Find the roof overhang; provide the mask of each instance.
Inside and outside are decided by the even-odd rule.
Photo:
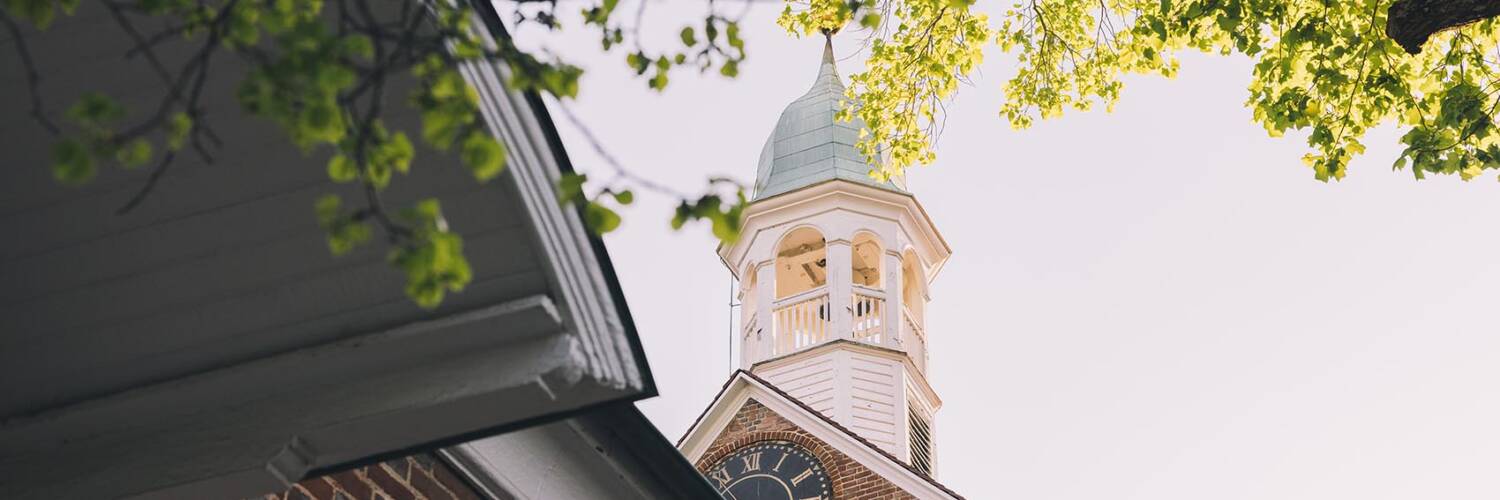
[[[486,126],[508,146],[508,169],[496,181],[480,188],[467,179],[469,204],[445,205],[448,219],[514,222],[468,242],[475,269],[497,270],[490,281],[477,281],[433,311],[420,310],[404,298],[397,271],[389,268],[379,248],[332,259],[312,216],[311,198],[335,187],[323,177],[323,158],[294,157],[273,169],[245,171],[190,163],[174,168],[148,204],[133,214],[98,223],[100,230],[56,245],[83,265],[20,268],[23,257],[0,251],[0,274],[24,272],[37,279],[0,280],[0,328],[0,392],[8,409],[0,412],[0,488],[9,498],[244,497],[280,490],[303,477],[563,419],[594,408],[656,395],[646,360],[603,243],[586,230],[578,211],[558,204],[553,182],[571,167],[539,95],[504,88],[510,77],[504,65],[474,65],[463,70],[479,91]],[[25,200],[0,199],[5,230],[64,227],[75,232],[79,216],[111,216],[58,209],[79,205],[114,208],[121,194],[133,192],[146,172],[107,171],[85,190],[58,187],[37,161],[48,149],[22,113],[12,113],[0,126],[40,148],[17,148],[12,157],[28,166],[0,174],[0,194],[36,192]],[[31,41],[34,51],[102,50],[91,65],[124,64],[112,60],[131,45],[124,35],[100,28],[102,6],[85,2],[78,16],[64,17]],[[233,78],[211,82],[221,134],[249,164],[275,153],[265,144],[289,145],[280,131],[233,112]],[[142,98],[140,72],[102,79],[71,67],[45,67],[52,89],[86,87]],[[174,192],[167,187],[237,175],[276,180],[288,189],[252,196],[239,190],[261,187],[220,180],[216,193]],[[138,273],[103,268],[102,261],[155,258],[149,252],[179,251],[169,242],[202,244],[195,256],[159,260]],[[89,318],[89,329],[73,328],[65,344],[35,312],[70,321],[108,307],[137,316]],[[253,230],[290,241],[269,253],[214,241]],[[405,181],[449,171],[466,175],[453,158],[432,153]],[[493,37],[506,37],[491,5],[478,3],[482,21]],[[58,276],[81,284],[48,297],[34,288]],[[285,322],[240,333],[228,327],[284,315]],[[158,316],[182,320],[172,329],[136,328]],[[122,256],[110,238],[140,242],[142,252]],[[104,300],[53,304],[56,296],[105,294]],[[137,290],[168,290],[178,303],[159,302]],[[249,283],[221,293],[203,288],[225,285],[221,275]],[[415,116],[392,114],[388,124],[415,127]],[[365,301],[339,310],[329,305],[351,295]],[[53,94],[50,110],[66,109],[68,96]],[[245,206],[274,207],[275,212],[242,212]],[[35,231],[33,241],[61,231]],[[212,198],[244,195],[248,202]]]

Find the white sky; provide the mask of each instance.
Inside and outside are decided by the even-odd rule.
[[[1322,185],[1299,160],[1305,146],[1300,138],[1269,139],[1243,106],[1251,64],[1244,58],[1186,56],[1179,79],[1131,78],[1116,113],[1073,114],[1018,133],[998,116],[1002,81],[1014,72],[1014,60],[992,47],[981,72],[954,102],[936,164],[912,173],[911,186],[955,251],[933,286],[929,317],[933,385],[946,403],[935,419],[939,480],[972,499],[1491,499],[1500,497],[1500,341],[1495,305],[1500,296],[1500,239],[1493,217],[1500,208],[1500,186],[1492,177],[1466,184],[1449,177],[1416,183],[1409,172],[1391,172],[1399,132],[1384,129],[1367,138],[1368,149],[1344,182]],[[574,110],[612,153],[638,173],[694,193],[714,174],[752,181],[758,153],[783,108],[812,85],[822,40],[788,38],[772,23],[780,3],[755,4],[742,24],[751,55],[735,80],[680,71],[665,94],[655,94],[625,68],[622,52],[600,55],[595,35],[577,29],[544,38],[534,29],[520,31],[522,40],[566,55],[588,70]],[[674,232],[666,225],[674,200],[641,192],[621,229],[606,238],[662,395],[639,406],[674,441],[710,401],[730,373],[728,278],[705,226]],[[699,2],[654,3],[645,18],[664,48],[704,6]],[[573,161],[584,171],[606,172],[597,154],[561,113],[554,112]],[[834,40],[840,58],[855,53],[854,37]],[[845,76],[860,70],[858,56],[840,63]],[[980,2],[995,23],[1004,4]]]

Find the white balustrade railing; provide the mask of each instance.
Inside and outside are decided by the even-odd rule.
[[[851,299],[852,325],[852,336],[855,340],[878,345],[882,343],[884,335],[883,327],[884,299],[877,290],[856,286]]]
[[[773,356],[792,352],[827,341],[829,332],[829,300],[827,287],[820,287],[776,301],[773,306],[772,324]]]
[[[904,346],[906,351],[920,371],[924,372],[927,362],[926,337],[925,332],[909,309],[903,306],[903,324],[905,329],[902,336]]]

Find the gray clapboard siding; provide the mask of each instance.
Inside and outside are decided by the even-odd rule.
[[[388,266],[379,230],[372,246],[340,258],[331,257],[312,210],[313,200],[326,192],[340,192],[357,204],[357,189],[326,181],[327,149],[309,155],[290,144],[281,130],[267,120],[245,116],[232,96],[244,66],[232,56],[220,55],[205,94],[211,125],[224,142],[209,165],[190,152],[181,155],[143,205],[119,217],[112,213],[141,187],[145,171],[125,172],[105,165],[96,179],[82,187],[60,186],[47,170],[51,139],[34,120],[14,115],[3,121],[4,136],[24,140],[6,147],[6,168],[0,171],[0,256],[0,379],[7,380],[7,397],[0,401],[0,415],[39,409],[311,343],[323,342],[416,317],[428,317],[534,293],[547,287],[512,184],[480,186],[452,156],[419,146],[411,175],[399,177],[385,197],[394,210],[424,196],[443,198],[450,227],[466,237],[466,250],[474,269],[474,285],[437,311],[422,311],[404,297],[404,275]],[[39,60],[49,109],[56,116],[83,91],[99,89],[122,101],[133,117],[143,116],[157,103],[163,88],[142,61],[121,58],[129,41],[97,6],[27,39]],[[27,109],[29,103],[22,75],[7,72],[0,80],[4,109]],[[403,106],[390,106],[387,121],[415,133],[416,117]],[[187,44],[168,44],[160,51],[169,63],[191,52]],[[388,90],[391,101],[404,101],[414,82],[399,81]],[[1,51],[0,64],[16,65],[14,51]],[[316,318],[341,318],[341,324],[319,323]]]
[[[174,260],[189,260],[238,248],[255,246],[280,238],[320,240],[325,232],[315,224],[311,201],[328,192],[338,192],[325,181],[311,180],[287,190],[268,192],[264,197],[193,212],[184,216],[115,228],[89,228],[85,221],[113,216],[75,217],[76,221],[56,229],[55,218],[106,210],[108,206],[63,207],[26,217],[13,217],[13,225],[36,240],[48,240],[52,247],[9,259],[0,259],[0,279],[13,285],[0,292],[0,311],[13,302],[84,285],[96,285],[113,278],[139,274]],[[494,216],[485,215],[496,201],[465,173],[441,176],[439,181],[427,185],[432,192],[411,194],[410,190],[392,190],[397,196],[388,196],[392,206],[405,206],[420,196],[445,195],[445,207],[450,225],[461,232],[479,231],[504,222],[518,222],[509,211],[496,211]],[[193,200],[207,205],[215,201],[207,193]],[[175,184],[161,194],[168,196],[184,188]],[[47,234],[66,230],[72,238]],[[104,233],[101,237],[82,241],[81,238]]]
[[[169,265],[0,306],[0,330],[21,327],[34,333],[17,338],[22,341],[88,325],[107,325],[122,319],[189,306],[216,296],[232,297],[265,287],[279,286],[288,281],[312,279],[331,265],[345,267],[373,262],[384,265],[384,256],[374,251],[336,259],[312,259],[307,256],[316,251],[328,252],[321,230],[314,226],[304,231],[285,232],[269,242],[226,246],[200,257],[174,259]],[[469,228],[470,253],[489,252],[492,256],[508,250],[514,239],[516,226],[497,226],[498,218]],[[454,195],[450,203],[467,208],[484,208],[483,190],[466,197]],[[108,245],[90,245],[102,260],[124,260]],[[157,232],[167,241],[177,238],[192,238],[193,234],[173,234],[165,230]],[[531,265],[529,251],[517,248],[520,265]],[[495,265],[482,259],[480,273]],[[69,272],[65,267],[54,270],[59,275]],[[499,265],[514,264],[510,258]]]
[[[404,277],[388,267],[380,255],[331,269],[321,262],[298,256],[326,250],[319,239],[288,239],[281,251],[233,255],[182,269],[151,279],[131,279],[112,287],[83,288],[83,296],[0,315],[0,330],[31,333],[25,336],[8,336],[0,352],[0,374],[12,381],[33,381],[37,398],[70,392],[62,387],[125,387],[166,373],[157,365],[138,365],[142,358],[164,351],[188,351],[196,354],[204,367],[237,359],[208,358],[199,348],[263,325],[301,321],[306,315],[359,309],[392,299],[405,300],[401,293]],[[511,255],[507,260],[483,260],[474,279],[500,278],[535,267],[526,245],[516,245],[516,232],[513,227],[468,236],[468,255]],[[322,341],[330,335],[306,332],[284,338],[274,332],[259,332],[250,340],[262,345]],[[34,402],[18,396],[0,404],[0,410]],[[111,360],[117,361],[118,369],[98,369]],[[270,256],[269,264],[256,264],[255,259]],[[26,318],[29,324],[13,324],[16,318]],[[201,281],[201,285],[188,285],[188,281]],[[69,353],[59,360],[56,353]],[[415,312],[408,302],[407,313]],[[275,261],[288,261],[281,267]]]

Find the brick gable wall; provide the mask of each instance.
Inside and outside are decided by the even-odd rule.
[[[301,481],[285,492],[263,496],[262,500],[479,500],[484,499],[453,470],[443,462],[428,454],[418,454]]]
[[[760,441],[773,440],[790,441],[812,452],[823,465],[833,483],[833,495],[836,500],[884,500],[911,499],[915,497],[774,412],[752,398],[740,408],[724,431],[714,439],[707,451],[694,466],[701,472],[705,472],[723,458],[738,449]]]

